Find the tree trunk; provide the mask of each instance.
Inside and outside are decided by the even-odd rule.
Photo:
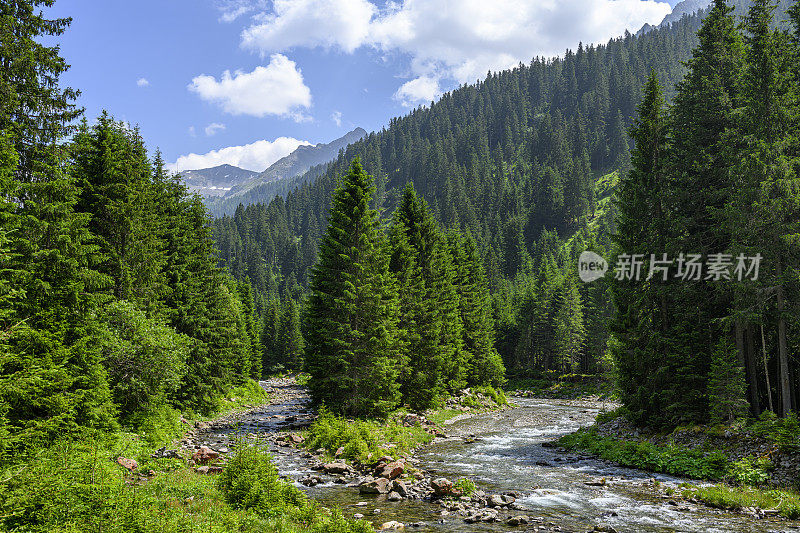
[[[765,370],[766,385],[768,396],[768,407],[769,411],[774,412],[774,408],[771,387],[766,347],[765,341],[764,328],[763,323],[761,327],[762,353],[763,359],[764,372]]]
[[[787,345],[786,332],[786,322],[784,314],[784,301],[783,286],[779,284],[777,293],[778,309],[779,316],[778,329],[779,361],[781,394],[782,404],[782,415],[785,416],[791,412],[792,407]]]
[[[760,403],[760,395],[758,373],[756,361],[757,356],[755,338],[755,333],[753,325],[748,322],[746,332],[747,342],[745,348],[745,355],[751,394],[751,399],[754,415],[758,416],[761,412]]]

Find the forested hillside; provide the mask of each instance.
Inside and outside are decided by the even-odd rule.
[[[637,37],[628,34],[601,46],[581,46],[559,58],[539,58],[510,71],[489,74],[485,81],[459,88],[426,107],[422,107],[352,146],[330,166],[313,169],[303,178],[306,183],[283,198],[237,210],[236,215],[215,220],[214,229],[223,264],[238,278],[253,283],[258,308],[289,319],[306,294],[311,266],[315,264],[332,194],[353,159],[359,158],[366,172],[377,178],[372,204],[386,219],[397,209],[407,182],[428,202],[432,215],[442,225],[471,235],[486,268],[497,332],[496,344],[510,376],[537,375],[543,371],[593,373],[609,370],[625,373],[625,357],[631,357],[640,372],[650,372],[643,365],[647,358],[619,355],[628,342],[649,351],[653,365],[666,355],[677,360],[655,373],[654,382],[644,386],[640,374],[620,376],[632,388],[625,401],[647,394],[659,401],[641,409],[643,422],[701,420],[708,416],[710,367],[716,347],[698,348],[709,338],[725,337],[728,320],[739,324],[730,340],[739,346],[737,363],[748,364],[751,409],[757,413],[784,398],[783,413],[791,409],[796,365],[787,355],[785,321],[765,325],[759,317],[776,312],[772,303],[738,305],[733,313],[726,302],[756,297],[785,303],[789,288],[762,287],[757,292],[709,288],[710,294],[687,296],[683,306],[709,306],[701,315],[684,314],[676,307],[661,312],[701,326],[670,341],[681,347],[671,351],[664,337],[655,346],[629,337],[631,327],[649,329],[653,325],[642,317],[622,320],[625,306],[606,279],[587,285],[579,281],[574,267],[582,250],[593,250],[610,259],[618,251],[624,235],[615,240],[618,205],[633,211],[644,207],[617,196],[620,178],[631,179],[631,150],[640,148],[628,132],[636,124],[643,87],[652,71],[667,104],[677,98],[675,121],[701,120],[713,105],[723,105],[725,114],[696,126],[702,133],[691,134],[674,126],[674,162],[669,172],[684,176],[671,186],[683,191],[669,208],[636,214],[630,225],[661,233],[654,245],[677,254],[677,241],[712,254],[711,243],[719,244],[719,253],[726,252],[740,237],[697,237],[669,242],[680,224],[699,235],[719,234],[712,224],[745,224],[719,215],[723,211],[750,212],[719,178],[706,178],[701,169],[709,155],[695,146],[713,142],[701,136],[718,135],[729,144],[726,172],[739,173],[732,162],[745,156],[733,148],[748,128],[737,121],[745,109],[742,69],[749,49],[758,46],[749,1],[732,3],[726,19],[739,58],[725,69],[731,88],[708,97],[684,75],[699,67],[695,48],[711,30],[701,26],[708,10]],[[791,73],[791,36],[783,30],[775,30],[773,61],[778,67],[788,95],[796,90]],[[768,8],[767,28],[789,28],[787,0]],[[722,42],[710,54],[728,54]],[[681,167],[678,161],[697,161],[695,168]],[[671,381],[677,389],[663,392]],[[755,353],[763,352],[758,368]],[[757,334],[765,326],[765,341]],[[292,362],[302,353],[295,349]]]
[[[612,222],[610,198],[617,170],[628,167],[630,144],[628,133],[647,73],[654,68],[665,87],[673,87],[685,74],[683,62],[690,57],[701,18],[696,16],[638,38],[628,35],[599,46],[581,46],[559,58],[538,58],[515,69],[489,75],[486,80],[445,94],[438,102],[391,121],[390,126],[354,144],[330,166],[313,169],[304,178],[308,183],[270,203],[239,208],[234,216],[214,220],[214,233],[223,263],[240,281],[249,278],[259,296],[258,309],[270,308],[269,298],[299,299],[308,284],[309,268],[316,262],[318,242],[325,228],[332,192],[354,158],[359,157],[366,172],[377,178],[373,206],[386,217],[396,209],[406,183],[412,183],[442,226],[470,233],[476,241],[494,296],[499,333],[498,346],[511,373],[550,369],[596,371],[605,346],[604,322],[610,311],[604,285],[578,287],[578,280],[564,271],[586,246],[603,248]],[[570,331],[570,340],[556,339],[555,331]]]

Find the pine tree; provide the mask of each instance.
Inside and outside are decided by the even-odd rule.
[[[710,409],[710,417],[712,422],[721,423],[730,423],[747,414],[748,403],[745,399],[745,393],[747,387],[744,368],[740,366],[737,360],[736,349],[729,339],[723,339],[717,345],[713,353],[708,379],[708,390]]]
[[[475,243],[471,236],[464,237],[452,232],[448,234],[451,252],[456,259],[456,270],[458,274],[456,284],[463,327],[463,340],[467,369],[466,377],[468,385],[487,385],[500,386],[504,380],[504,369],[502,361],[495,348],[495,335],[494,322],[490,305],[490,297],[483,269]]]
[[[315,401],[343,414],[358,416],[378,416],[387,414],[399,401],[396,361],[398,356],[397,341],[398,304],[394,280],[388,268],[388,254],[376,212],[368,207],[375,185],[356,159],[334,195],[329,215],[329,225],[320,244],[319,261],[311,272],[310,293],[305,320],[307,335],[305,351],[306,370],[312,375],[308,386]]]
[[[664,98],[656,75],[653,71],[644,90],[643,99],[639,107],[639,116],[631,133],[636,145],[631,155],[631,170],[622,177],[617,194],[617,232],[614,238],[616,254],[640,255],[649,258],[649,254],[666,253],[665,243],[670,231],[663,204],[667,193],[666,160],[668,147]],[[615,334],[614,351],[618,382],[623,401],[641,423],[659,415],[661,409],[658,387],[664,385],[655,381],[661,378],[665,346],[666,324],[659,318],[668,312],[664,288],[657,278],[647,282],[645,271],[639,280],[617,279],[611,284],[615,311],[611,329]]]
[[[303,362],[304,341],[301,330],[301,325],[300,314],[297,306],[293,299],[289,299],[284,306],[283,314],[281,322],[282,326],[280,333],[281,339],[282,364],[292,370],[298,370],[302,368]]]

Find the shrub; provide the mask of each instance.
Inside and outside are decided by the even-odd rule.
[[[463,495],[468,496],[472,496],[477,489],[476,485],[473,481],[466,477],[462,477],[457,480],[453,485],[455,489],[457,489],[461,491]]]
[[[767,459],[758,459],[744,458],[730,464],[727,476],[731,481],[739,485],[761,485],[769,479],[769,475],[767,472],[772,466],[771,462]]]
[[[726,456],[720,451],[707,452],[675,446],[661,447],[646,441],[639,442],[613,439],[599,436],[592,430],[583,430],[565,436],[558,440],[559,445],[569,449],[581,449],[605,459],[626,466],[652,471],[700,479],[719,480],[726,475],[730,463]]]
[[[433,437],[420,427],[404,427],[393,419],[385,423],[369,420],[350,420],[334,415],[324,408],[321,408],[317,419],[308,430],[305,446],[311,449],[323,448],[332,456],[341,446],[344,458],[364,463],[374,460],[383,455],[397,455],[407,453],[417,446],[431,441]]]
[[[218,487],[224,496],[226,502],[236,509],[252,510],[265,517],[277,516],[286,512],[286,506],[301,507],[307,504],[306,497],[299,489],[279,479],[279,475],[270,455],[258,447],[238,444],[232,458],[219,478]]]

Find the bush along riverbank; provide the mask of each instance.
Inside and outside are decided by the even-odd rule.
[[[745,512],[756,515],[777,515],[793,519],[800,518],[800,425],[793,414],[780,420],[770,413],[746,424],[681,427],[670,433],[652,433],[633,427],[621,414],[613,412],[599,415],[596,425],[562,437],[555,444],[568,450],[579,450],[618,464],[642,470],[719,483],[715,485],[681,485],[680,490],[655,485],[667,497],[705,503],[713,507]]]
[[[269,454],[258,447],[236,444],[225,456],[217,451],[201,449],[190,456],[181,450],[167,450],[180,435],[194,431],[211,417],[195,418],[174,413],[170,416],[152,417],[144,427],[151,431],[87,433],[82,440],[65,440],[33,451],[22,461],[5,465],[0,472],[0,531],[61,532],[103,531],[113,533],[202,531],[211,533],[234,531],[330,532],[359,533],[373,530],[367,524],[344,519],[340,512],[323,509],[308,501],[302,492],[280,479]],[[254,381],[244,385],[229,390],[218,403],[220,410],[216,416],[237,412],[270,401]]]

